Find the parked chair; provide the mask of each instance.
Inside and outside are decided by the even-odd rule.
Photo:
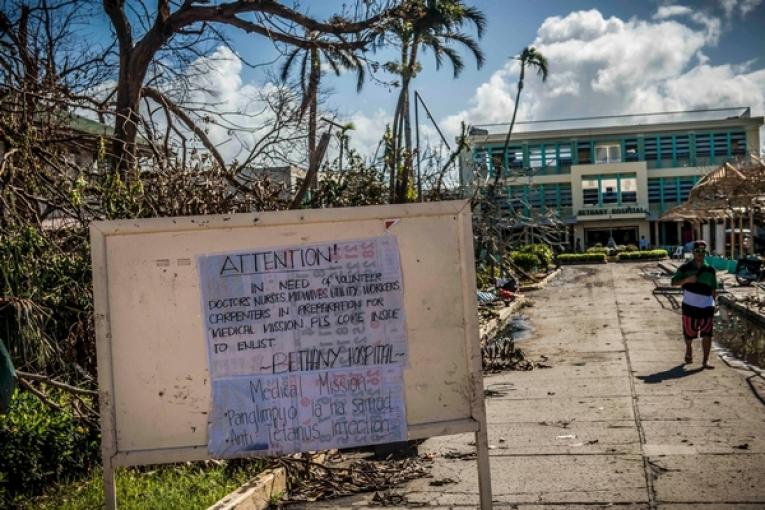
[[[672,255],[673,260],[674,259],[683,259],[684,257],[683,246],[681,245],[676,247]]]

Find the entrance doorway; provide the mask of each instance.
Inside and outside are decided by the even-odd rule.
[[[638,234],[639,230],[637,226],[630,226],[626,227],[615,227],[611,229],[596,228],[584,229],[586,247],[591,247],[598,243],[603,246],[607,246],[610,236],[613,235],[614,240],[617,245],[623,245],[632,244],[637,246],[638,242]]]

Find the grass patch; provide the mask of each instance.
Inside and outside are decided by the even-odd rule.
[[[219,463],[201,462],[172,465],[164,465],[123,468],[116,470],[118,507],[122,510],[143,510],[149,508],[154,510],[205,509],[249,480],[265,469],[267,462],[260,460],[238,460]],[[20,507],[26,510],[89,510],[102,508],[104,503],[102,471],[97,469],[86,479],[78,482],[56,486],[37,498]]]

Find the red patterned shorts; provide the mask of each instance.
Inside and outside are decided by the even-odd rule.
[[[682,317],[683,328],[683,332],[685,339],[693,339],[699,336],[704,337],[712,337],[714,321],[713,317],[697,318],[688,316],[684,314]]]

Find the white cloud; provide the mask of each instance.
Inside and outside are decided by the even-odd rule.
[[[390,123],[392,119],[391,115],[382,109],[378,109],[371,115],[367,115],[361,112],[357,112],[353,114],[347,119],[342,120],[354,123],[354,129],[348,132],[350,139],[350,146],[362,154],[369,157],[373,156],[384,133],[386,125]]]
[[[664,19],[675,16],[684,15],[688,15],[693,13],[692,9],[686,6],[676,5],[664,5],[659,7],[658,11],[653,15],[654,19]]]
[[[742,0],[739,5],[740,11],[742,16],[746,16],[750,12],[754,10],[761,2],[763,0]]]
[[[263,136],[268,124],[272,124],[274,117],[266,106],[265,97],[276,90],[276,86],[270,82],[258,87],[251,83],[244,83],[241,76],[243,65],[238,56],[225,46],[220,46],[211,55],[198,59],[189,70],[191,90],[187,100],[193,104],[205,105],[206,109],[223,115],[221,125],[217,123],[206,123],[208,135],[226,161],[243,158],[247,147],[252,147]],[[247,128],[249,133],[230,129],[238,127]]]
[[[544,85],[533,72],[527,72],[518,115],[519,120],[545,119],[691,109],[728,106],[751,106],[754,115],[761,115],[765,109],[765,68],[755,69],[752,62],[736,65],[711,65],[703,50],[716,42],[714,23],[700,23],[684,6],[668,6],[651,20],[606,18],[597,10],[575,12],[567,16],[548,18],[539,29],[536,38],[531,44],[549,60],[550,76]],[[511,61],[491,75],[475,92],[465,109],[444,119],[442,123],[452,136],[456,135],[461,119],[473,124],[510,122],[519,70],[517,61]],[[678,15],[687,16],[688,24],[674,18]]]
[[[724,11],[726,18],[730,18],[735,10],[738,0],[720,0],[720,3]]]
[[[737,6],[741,17],[745,17],[747,15],[760,5],[763,0],[718,0],[725,14],[726,18],[732,18]]]
[[[654,15],[652,19],[659,20],[664,20],[675,17],[687,16],[693,21],[705,27],[706,30],[705,35],[708,42],[716,44],[719,39],[721,31],[721,20],[717,17],[709,15],[702,11],[695,11],[689,7],[680,5],[662,5]]]
[[[518,114],[519,120],[545,119],[728,106],[752,106],[755,116],[765,112],[765,69],[755,67],[755,61],[741,64],[711,65],[705,50],[715,44],[720,34],[720,19],[683,5],[663,5],[650,20],[606,18],[596,9],[547,18],[538,29],[536,39],[530,42],[549,60],[550,76],[543,85],[533,69],[528,70]],[[191,78],[198,89],[192,100],[211,104],[211,108],[220,112],[238,112],[228,118],[238,124],[259,129],[269,117],[262,115],[264,93],[276,88],[272,83],[259,86],[242,82],[242,61],[228,49],[221,47],[214,54],[198,62],[212,67],[209,72]],[[471,124],[506,123],[511,117],[515,101],[519,63],[510,59],[504,66],[491,74],[475,91],[462,110],[441,119],[439,123],[450,142],[459,132],[461,120]],[[369,114],[358,111],[343,119],[354,123],[356,129],[350,133],[352,146],[368,157],[374,153],[393,112],[379,109]],[[240,154],[242,144],[253,144],[263,133],[257,130],[235,141],[225,128],[209,125],[210,137],[229,160]],[[722,1],[722,8],[739,12],[756,7],[758,1],[738,0],[733,3]],[[438,140],[435,133],[422,118],[421,136],[432,141]]]
[[[547,18],[538,30],[538,36],[552,43],[574,39],[585,41],[596,39],[606,33],[614,33],[622,30],[624,23],[616,17],[612,17],[607,20],[603,18],[599,11],[593,10],[574,12],[565,17],[556,16]]]

